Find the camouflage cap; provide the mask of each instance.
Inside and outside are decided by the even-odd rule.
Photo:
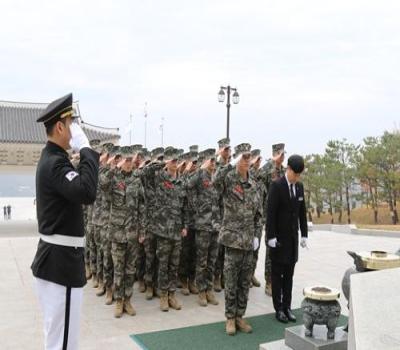
[[[125,158],[129,157],[133,156],[132,155],[131,151],[130,146],[124,146],[120,148],[121,156]]]
[[[260,157],[261,153],[261,150],[259,149],[253,149],[251,152],[252,159],[253,158],[255,158]]]
[[[216,150],[214,148],[210,148],[208,149],[207,149],[202,152],[203,154],[204,159],[206,160],[214,158],[215,160],[216,154]]]
[[[114,145],[111,150],[110,153],[111,156],[114,156],[121,155],[120,146],[116,145]]]
[[[179,156],[179,161],[186,161],[184,162],[190,161],[191,157],[190,156],[190,152],[186,152]]]
[[[179,156],[180,156],[185,153],[184,150],[185,149],[177,149]]]
[[[280,144],[276,144],[272,145],[272,150],[273,154],[282,153],[286,152],[285,151],[284,148],[285,150],[285,144],[283,143],[278,143]]]
[[[198,161],[199,153],[196,151],[191,151],[190,153],[189,151],[190,161],[194,162],[192,161]]]
[[[202,151],[198,153],[198,155],[197,159],[198,163],[201,163],[205,160],[204,151]]]
[[[143,147],[141,144],[136,144],[131,146],[132,154],[137,154],[142,153]]]
[[[223,148],[231,147],[230,146],[230,139],[228,138],[224,138],[218,141],[218,145],[220,149]]]
[[[241,155],[246,153],[250,153],[251,151],[251,145],[248,143],[243,143],[238,145],[233,149],[235,150],[234,154],[234,158],[236,158]]]
[[[164,158],[167,160],[172,160],[176,159],[176,161],[179,157],[179,150],[173,147],[169,146],[170,147],[165,148],[164,153]]]
[[[197,145],[191,145],[189,148],[189,152],[198,152],[199,150],[199,146]]]
[[[149,152],[147,148],[142,148],[142,154],[145,160],[150,160],[151,158],[151,152]]]
[[[114,146],[112,143],[106,143],[102,145],[102,153],[107,153],[109,154]]]
[[[151,152],[151,157],[152,159],[156,159],[164,155],[164,148],[162,147],[158,147],[154,149]]]
[[[92,139],[94,140],[90,140],[89,144],[93,150],[95,150],[97,152],[101,151],[102,148],[100,146],[101,141],[98,139]]]

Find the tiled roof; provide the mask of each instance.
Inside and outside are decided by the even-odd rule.
[[[47,107],[47,103],[34,103],[16,102],[0,101],[0,142],[6,143],[25,143],[44,144],[47,139],[45,129],[41,123],[37,123],[36,120],[42,111]],[[117,128],[105,128],[85,123],[81,123],[84,131],[90,140],[99,139],[103,142],[120,138]]]

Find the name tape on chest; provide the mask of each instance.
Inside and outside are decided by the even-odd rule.
[[[64,176],[71,182],[75,177],[79,176],[79,173],[75,171],[71,171],[69,172]]]

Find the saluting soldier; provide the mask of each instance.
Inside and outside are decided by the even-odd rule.
[[[95,200],[98,178],[99,154],[91,149],[87,138],[74,115],[72,93],[53,101],[40,116],[36,121],[44,123],[48,140],[38,163],[36,175],[36,202],[38,223],[40,238],[34,260],[31,267],[35,280],[39,300],[44,316],[44,325],[45,349],[78,349],[78,342],[83,291],[83,287],[86,283],[84,255],[84,230],[82,204],[90,205]],[[76,169],[72,166],[67,152],[69,148],[80,153],[80,162]]]
[[[286,144],[282,143],[272,145],[272,159],[269,159],[260,171],[260,175],[265,185],[266,190],[268,195],[269,188],[272,182],[284,176],[285,172],[285,167],[284,169],[283,164],[285,157],[285,145]],[[266,283],[265,288],[265,293],[270,296],[272,296],[271,271],[271,262],[268,243],[266,245],[265,268],[265,279]],[[267,205],[264,205],[263,210],[263,215],[266,220],[267,217]]]
[[[252,327],[243,317],[246,311],[250,284],[253,271],[253,251],[258,248],[256,233],[261,229],[261,202],[256,184],[249,174],[251,145],[246,142],[235,147],[236,166],[228,172],[223,181],[223,188],[222,193],[224,208],[224,214],[219,235],[219,243],[225,246],[224,276],[225,280],[225,315],[227,319],[225,332],[229,335],[234,335],[237,329],[246,333],[252,332]]]

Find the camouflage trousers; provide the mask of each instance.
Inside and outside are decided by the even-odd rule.
[[[190,279],[192,282],[195,278],[196,268],[196,237],[195,239],[197,233],[194,229],[190,228],[188,232],[187,236],[182,238],[182,245],[181,252],[180,257],[181,255],[179,266],[179,278],[183,280]]]
[[[271,271],[272,265],[270,257],[270,252],[269,254],[270,249],[268,245],[269,244],[266,244],[266,248],[265,263],[265,275],[264,273],[266,283],[271,283]]]
[[[141,281],[145,280],[144,279],[145,271],[146,259],[145,252],[145,248],[144,243],[139,243],[138,246],[138,253],[136,261],[136,280]]]
[[[97,258],[96,245],[95,240],[94,225],[90,224],[88,226],[87,233],[88,231],[88,236],[86,239],[87,244],[89,248],[89,259],[90,269],[93,275],[97,275]]]
[[[97,277],[102,280],[103,278],[103,254],[101,238],[101,230],[102,226],[98,225],[93,225],[94,242],[96,249],[95,247],[96,255],[96,269]]]
[[[214,270],[218,252],[218,234],[215,232],[200,231],[196,231],[196,235],[195,239],[196,245],[196,285],[200,292],[211,290],[213,289]]]
[[[223,271],[224,267],[224,260],[225,252],[225,248],[222,244],[218,244],[218,252],[217,259],[215,265],[214,275],[217,276],[222,276]]]
[[[165,292],[167,291],[171,292],[175,292],[177,283],[177,275],[178,271],[180,254],[181,246],[181,240],[177,241],[170,239],[161,237],[157,237],[157,245],[156,254],[159,262],[158,271],[158,287],[161,291]]]
[[[225,289],[225,314],[226,318],[242,317],[245,313],[247,306],[250,283],[252,275],[252,267],[253,251],[248,251],[226,247],[225,248],[225,260],[224,267]]]
[[[101,248],[103,255],[103,281],[106,288],[111,288],[113,281],[113,264],[111,252],[111,245],[112,247],[110,236],[110,225],[103,225],[100,232],[101,234]]]
[[[125,298],[129,299],[133,293],[133,288],[135,277],[135,270],[136,260],[138,248],[138,244],[137,240],[129,240],[124,243],[116,242],[112,241],[111,251],[114,268],[114,287],[115,285],[114,296],[116,300]]]
[[[147,236],[144,242],[145,254],[145,273],[144,277],[146,285],[149,286],[156,287],[157,283],[158,267],[156,252],[157,246],[157,236],[151,233],[147,233]]]
[[[88,225],[85,225],[84,229],[85,235],[85,242],[84,255],[85,265],[90,266],[90,234],[88,229]]]

